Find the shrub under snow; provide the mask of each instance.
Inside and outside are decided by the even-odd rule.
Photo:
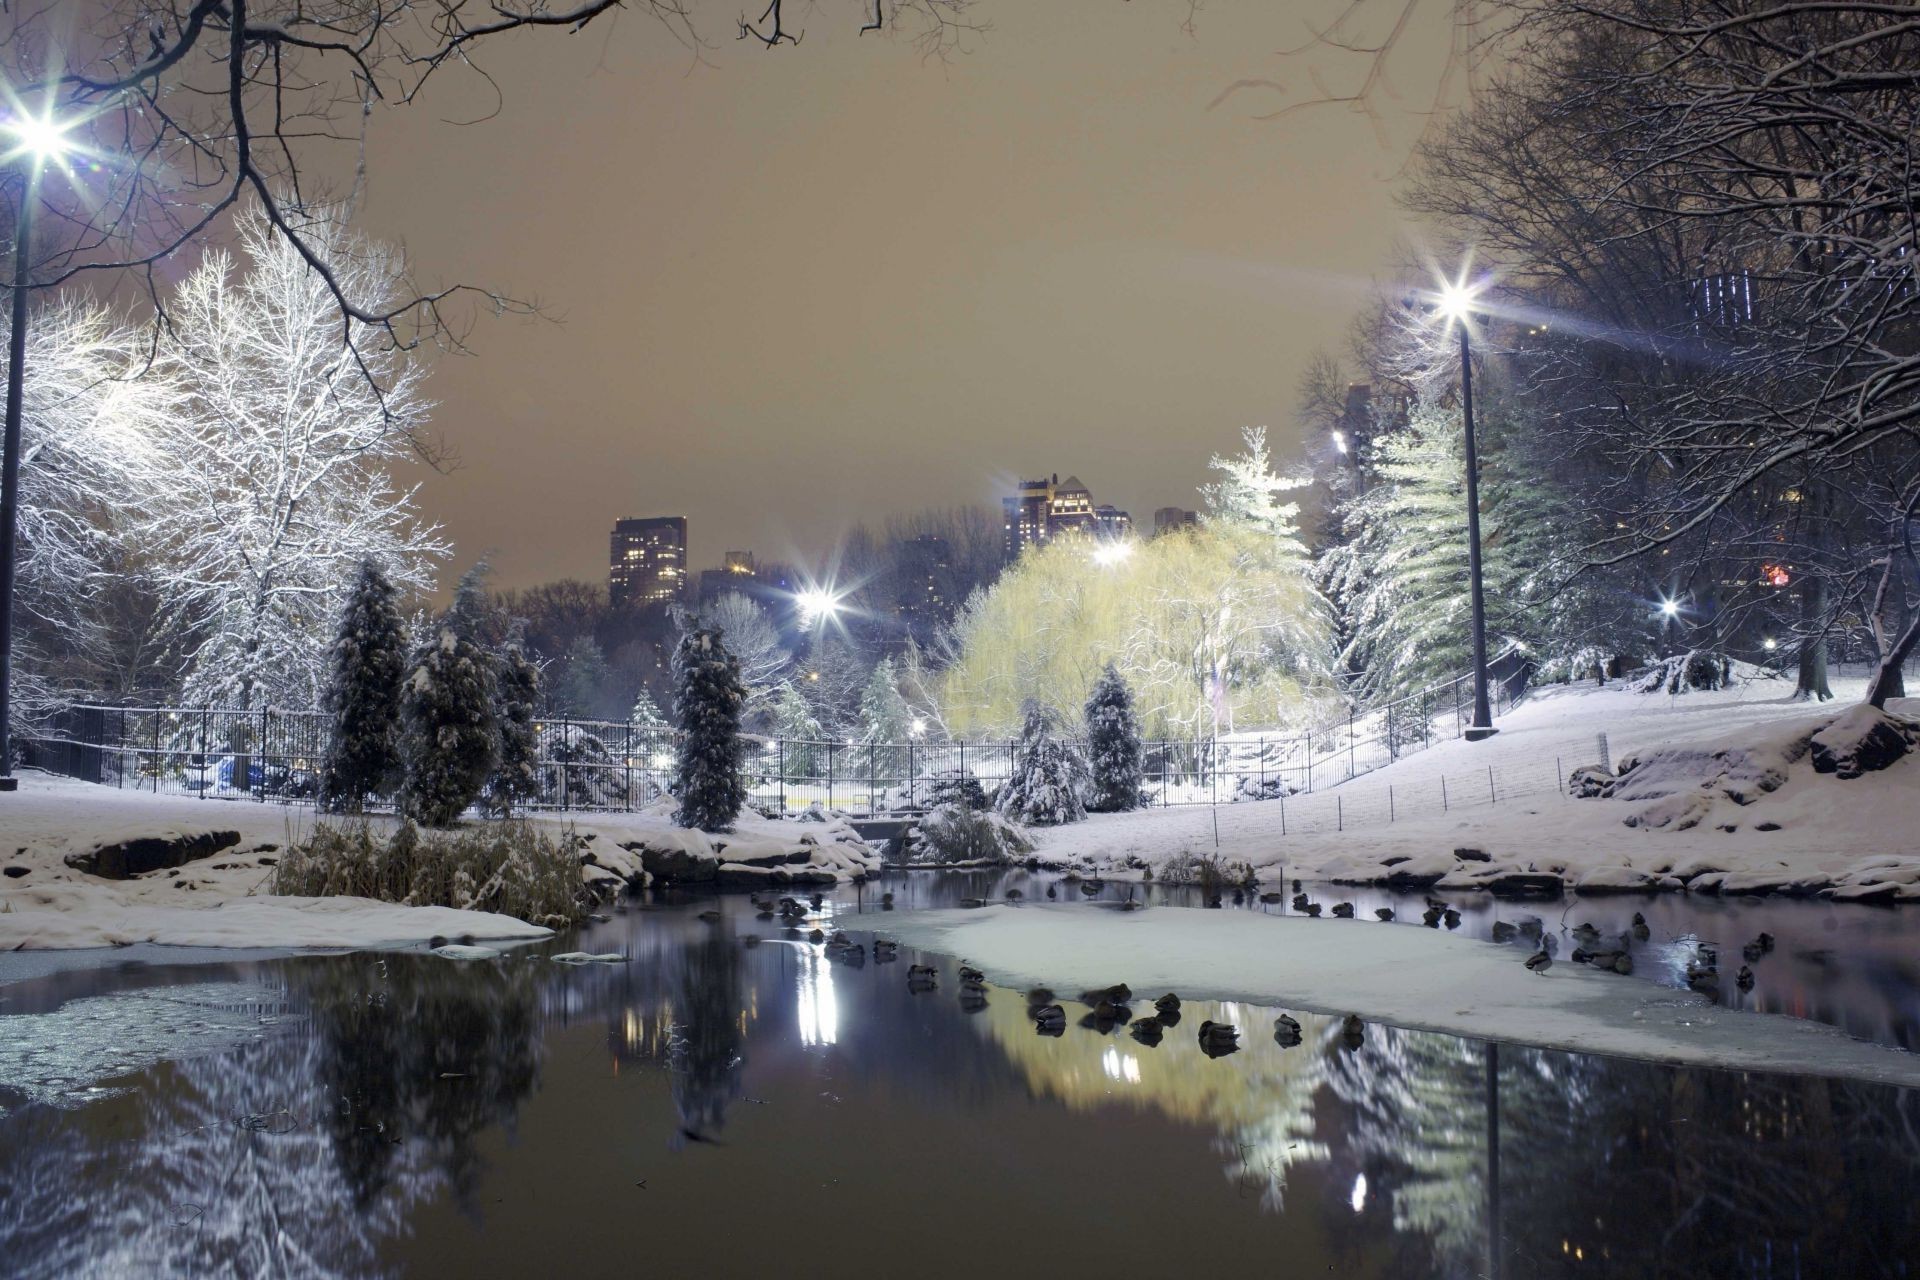
[[[974,863],[1006,863],[1031,851],[1034,845],[1018,825],[999,814],[971,808],[963,804],[949,804],[932,809],[916,824],[909,839],[907,854],[909,862],[933,864]]]
[[[594,899],[582,882],[576,842],[570,837],[556,838],[526,823],[508,821],[445,832],[426,831],[407,821],[388,839],[366,822],[317,825],[309,838],[291,846],[274,870],[273,893],[291,896],[353,896],[417,906],[435,905],[500,913],[554,928],[577,922],[590,911]]]

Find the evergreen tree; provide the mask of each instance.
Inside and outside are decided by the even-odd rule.
[[[904,765],[902,745],[909,739],[912,719],[910,710],[898,686],[894,663],[890,656],[877,662],[862,693],[860,708],[860,742],[875,752],[870,768],[886,778],[899,773]]]
[[[1377,440],[1369,458],[1374,480],[1342,508],[1351,541],[1328,552],[1325,565],[1330,590],[1348,611],[1347,661],[1362,674],[1361,688],[1376,701],[1402,697],[1467,669],[1471,661],[1469,562],[1464,494],[1464,441],[1457,410],[1422,406],[1404,427]],[[1557,572],[1573,553],[1564,510],[1541,483],[1509,467],[1501,444],[1507,424],[1491,412],[1482,421],[1481,500],[1483,567],[1491,652],[1518,642],[1538,652],[1576,642],[1587,589],[1580,584],[1557,590]]]
[[[1056,825],[1083,820],[1086,812],[1083,796],[1087,783],[1087,764],[1075,745],[1057,735],[1057,715],[1038,701],[1029,700],[1025,707],[1024,726],[1017,750],[1014,771],[996,797],[995,811],[1015,821],[1031,825]]]
[[[600,646],[590,637],[581,636],[573,640],[563,655],[561,676],[555,687],[555,708],[561,715],[579,718],[596,718],[603,710],[606,690],[612,674]]]
[[[427,826],[450,826],[480,795],[498,757],[499,737],[494,705],[496,678],[493,656],[482,640],[490,624],[482,586],[485,566],[477,566],[462,578],[453,606],[440,619],[406,679],[402,700],[404,779],[401,797],[402,812]]]
[[[729,830],[747,798],[743,771],[745,744],[739,733],[746,693],[737,661],[727,649],[720,631],[699,626],[683,635],[674,659],[675,709],[683,739],[679,756],[678,779],[679,808],[674,819],[682,826],[713,832]]]
[[[663,738],[672,732],[672,726],[644,685],[640,689],[628,718],[637,738]]]
[[[1085,706],[1092,784],[1086,807],[1094,812],[1116,812],[1136,809],[1142,804],[1142,744],[1131,691],[1111,661],[1096,682]]]
[[[812,706],[813,714],[828,738],[843,742],[858,735],[860,698],[869,674],[859,657],[845,639],[830,634],[817,638],[798,685]]]
[[[320,805],[326,810],[359,810],[368,795],[388,792],[400,780],[402,765],[399,748],[399,713],[407,650],[406,625],[398,607],[396,589],[376,561],[362,561],[337,630],[323,704],[329,718],[327,744],[321,770]]]
[[[540,797],[540,746],[535,722],[541,683],[539,667],[528,657],[521,642],[510,643],[497,659],[499,748],[497,765],[487,787],[487,808],[492,812],[509,817],[516,806],[527,805]]]
[[[812,778],[818,771],[818,749],[825,735],[809,701],[791,681],[782,681],[773,698],[773,732],[784,752],[783,773],[789,779]]]

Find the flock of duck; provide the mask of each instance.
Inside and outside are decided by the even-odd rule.
[[[1123,1025],[1140,1044],[1155,1048],[1182,1019],[1180,996],[1170,992],[1153,1000],[1154,1013],[1134,1017],[1131,988],[1124,983],[1080,993],[1079,1002],[1088,1008],[1078,1025],[1107,1035]],[[1627,929],[1611,938],[1584,920],[1572,926],[1570,960],[1606,972],[1629,975],[1634,971],[1630,943],[1649,941],[1650,929],[1642,913],[1635,912]],[[1493,923],[1490,934],[1495,943],[1529,940],[1535,945],[1524,957],[1525,968],[1544,975],[1559,953],[1558,939],[1537,916]],[[752,897],[759,919],[782,918],[794,932],[824,905],[824,896],[816,891],[806,903],[792,897]],[[1040,987],[1027,993],[1027,1012],[1040,1036],[1062,1036],[1067,1026],[1068,1014],[1051,989]],[[1685,972],[1687,985],[1699,993],[1717,996],[1720,980],[1718,950],[1714,943],[1696,942]],[[804,937],[812,944],[824,944],[828,960],[857,967],[865,966],[870,951],[841,931],[828,934],[816,925]],[[1241,1047],[1238,1027],[1208,1020],[1199,1023],[1197,1041],[1210,1059],[1232,1054]],[[983,1010],[988,1002],[985,973],[963,961],[958,970],[960,1005],[969,1012]],[[1745,993],[1755,985],[1752,967],[1775,948],[1773,935],[1763,931],[1742,947],[1743,962],[1733,981]],[[1294,879],[1291,909],[1309,917],[1356,918],[1352,902],[1336,902],[1328,909],[1311,899]],[[1458,929],[1461,914],[1447,902],[1428,897],[1421,917],[1424,927]],[[922,995],[939,989],[940,973],[934,966],[909,964],[908,991]],[[1274,1040],[1284,1049],[1302,1043],[1301,1025],[1283,1013],[1274,1022]],[[1343,1020],[1341,1041],[1355,1049],[1365,1041],[1365,1022],[1351,1013]],[[875,937],[870,952],[874,964],[897,961],[898,942]],[[1099,881],[1080,881],[1081,891],[1091,898],[1104,887]],[[1373,912],[1380,922],[1395,921],[1395,909],[1383,906]],[[1276,904],[1284,900],[1281,892],[1258,893],[1260,903]],[[1253,892],[1236,887],[1231,894],[1236,905],[1245,904]],[[719,911],[705,911],[699,918],[713,924],[724,918]],[[893,910],[893,893],[882,894],[880,909]],[[1205,906],[1222,906],[1220,894],[1209,894]],[[1118,907],[1124,911],[1142,906],[1130,897]],[[986,899],[968,899],[962,906],[986,906]],[[1008,901],[1019,901],[1019,890],[1007,890]],[[1056,886],[1048,885],[1046,897],[1057,898]]]

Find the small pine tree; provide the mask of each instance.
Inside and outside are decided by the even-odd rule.
[[[870,768],[884,777],[891,777],[904,769],[904,753],[900,746],[910,738],[912,715],[898,686],[894,663],[890,656],[876,663],[863,691],[860,706],[860,742],[874,752]]]
[[[1024,723],[1013,772],[996,797],[995,811],[1008,818],[1029,825],[1056,825],[1084,820],[1086,812],[1083,795],[1087,784],[1087,764],[1075,745],[1057,735],[1057,714],[1034,699],[1024,704]]]
[[[790,780],[809,779],[817,773],[818,747],[825,737],[824,730],[815,716],[812,705],[803,693],[790,681],[783,681],[775,693],[773,701],[773,734],[779,741],[784,755],[782,766],[784,776]]]
[[[389,792],[400,778],[399,713],[407,650],[406,624],[398,608],[396,589],[376,562],[367,559],[361,565],[337,631],[323,703],[329,718],[328,739],[321,770],[319,802],[324,810],[359,810],[368,795]]]
[[[1122,812],[1140,807],[1142,790],[1142,744],[1131,691],[1113,663],[1109,662],[1094,686],[1085,707],[1092,783],[1086,807],[1093,812]]]
[[[406,679],[402,700],[405,776],[401,798],[402,811],[427,826],[448,827],[479,797],[499,755],[498,727],[494,707],[496,677],[493,656],[480,641],[488,622],[482,587],[483,566],[463,576],[454,604],[440,620]]]
[[[535,721],[541,689],[540,669],[526,654],[520,642],[510,643],[497,659],[498,715],[499,742],[497,766],[487,785],[486,799],[488,811],[509,817],[515,808],[535,801],[540,795],[539,744]]]
[[[726,648],[720,630],[696,626],[682,637],[674,659],[675,709],[683,739],[679,756],[678,781],[679,807],[674,820],[681,826],[712,832],[729,830],[747,798],[742,768],[746,748],[739,729],[747,695],[737,661]]]
[[[636,736],[663,735],[672,732],[672,727],[647,689],[642,685],[628,717],[629,723],[633,726]]]
[[[598,643],[589,637],[580,636],[570,644],[561,659],[561,673],[553,692],[555,709],[561,715],[579,718],[592,718],[601,714],[611,673],[605,657]]]

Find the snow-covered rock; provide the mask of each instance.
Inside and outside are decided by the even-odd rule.
[[[1907,754],[1920,739],[1920,724],[1862,703],[1842,713],[1810,739],[1812,765],[1816,772],[1836,774],[1841,779],[1857,778],[1868,772],[1883,770]]]
[[[679,826],[672,818],[672,801],[665,801],[641,812],[629,814],[553,814],[539,819],[568,828],[581,840],[585,866],[625,877],[629,884],[658,883],[709,884],[725,890],[797,884],[828,884],[861,878],[878,870],[882,860],[842,816],[822,814],[819,821],[789,822],[742,812],[731,832],[709,833]]]

